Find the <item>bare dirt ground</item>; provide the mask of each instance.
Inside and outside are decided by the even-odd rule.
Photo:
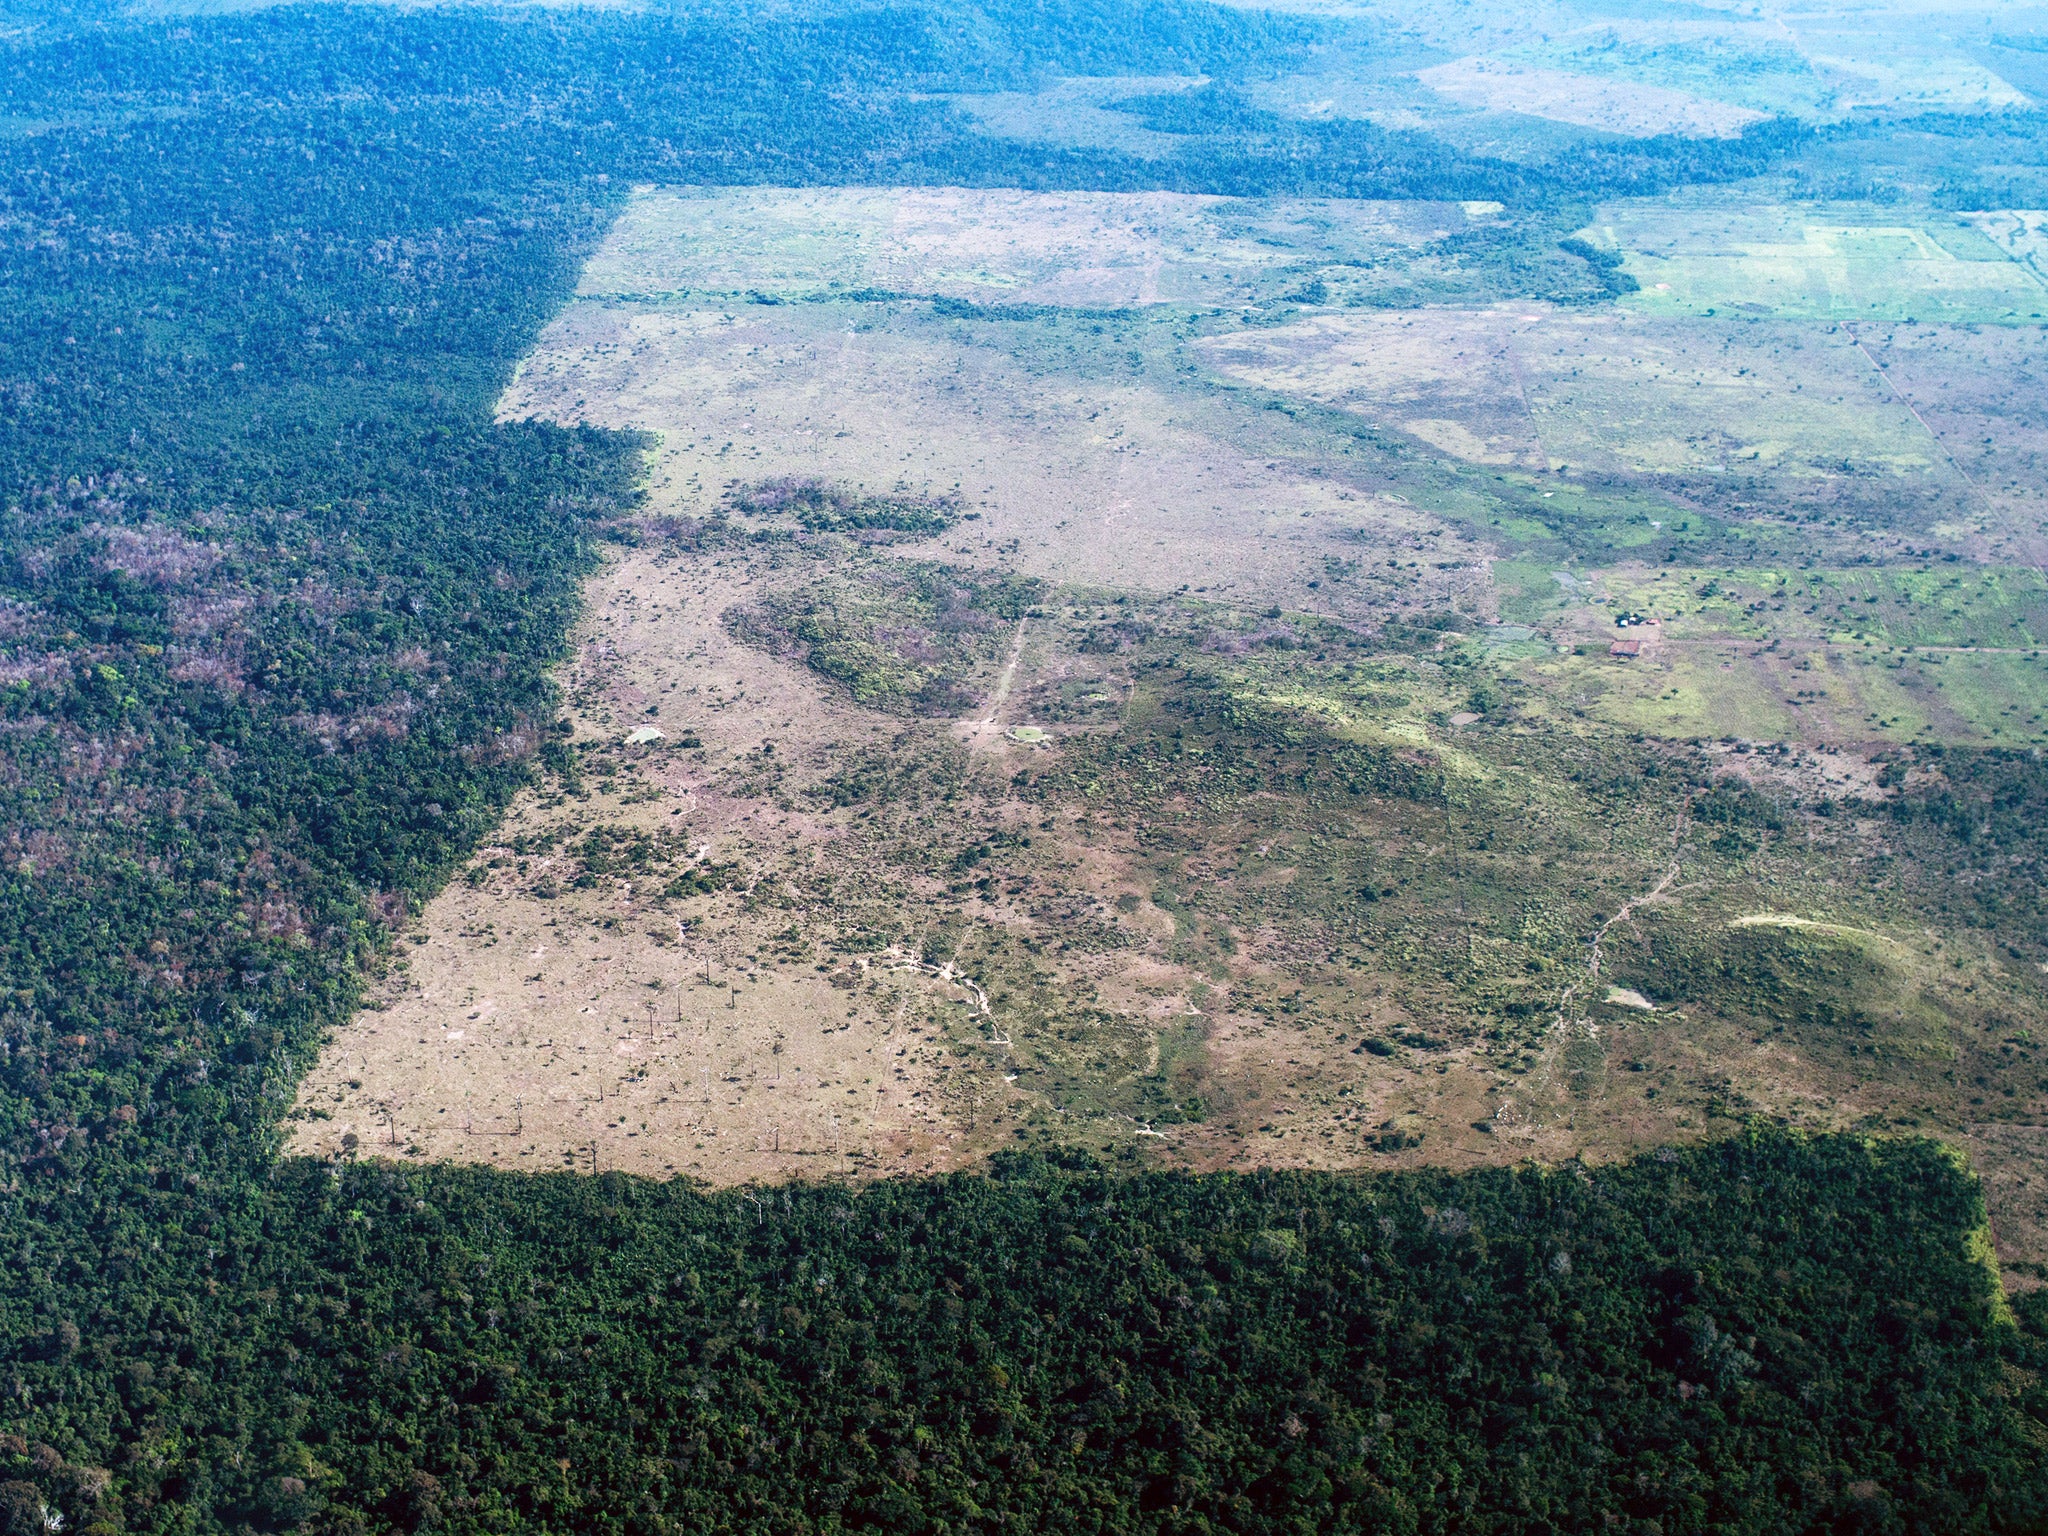
[[[1057,581],[1167,592],[1186,586],[1243,602],[1325,607],[1339,595],[1312,591],[1326,555],[1355,553],[1343,541],[1420,547],[1436,565],[1479,572],[1482,553],[1417,510],[1234,442],[1208,405],[1142,379],[1060,377],[1047,359],[886,306],[749,306],[685,311],[588,305],[570,311],[520,373],[506,412],[660,431],[652,484],[662,509],[697,516],[713,510],[730,484],[792,474],[846,482],[870,490],[959,495],[977,514],[942,543],[948,557]]]
[[[581,275],[580,292],[587,297],[695,299],[821,298],[862,292],[947,297],[991,304],[1096,307],[1241,304],[1288,283],[1287,270],[1304,263],[1403,249],[1466,227],[1472,217],[1461,203],[1278,199],[1253,203],[1215,196],[1162,193],[1046,193],[954,188],[730,189],[643,189]]]
[[[1403,1143],[1379,1150],[1386,1129],[1492,1116],[1491,1073],[1475,1059],[1386,1060],[1356,1053],[1358,1021],[1274,1021],[1237,1007],[1297,960],[1279,935],[1248,935],[1247,951],[1223,971],[1177,949],[1175,919],[1150,901],[1153,881],[1132,826],[1096,822],[1084,802],[1043,813],[1007,794],[1008,779],[1064,735],[1112,727],[1133,680],[1112,661],[1078,654],[1056,625],[1020,624],[976,707],[956,722],[923,725],[855,706],[801,665],[734,641],[720,617],[793,576],[755,554],[678,552],[656,541],[618,556],[599,578],[563,684],[583,773],[580,787],[551,779],[520,796],[495,839],[417,920],[366,1011],[332,1043],[301,1088],[295,1150],[690,1176],[712,1182],[924,1173],[968,1164],[1021,1137],[1126,1146],[1179,1165],[1344,1167],[1398,1159]],[[1050,967],[960,969],[917,964],[941,884],[866,833],[863,808],[820,808],[802,794],[849,761],[908,740],[913,758],[949,738],[967,747],[981,791],[906,832],[951,849],[1005,828],[1036,834],[1035,849],[1010,853],[964,914],[971,935],[1019,935],[1049,950],[1088,912],[1117,930],[1110,948],[1082,945]],[[1182,1053],[1183,1076],[1216,1108],[1210,1122],[1158,1128],[1090,1091],[1159,1072],[1162,1051]],[[571,882],[591,832],[661,841],[673,851],[650,869]],[[1480,1161],[1496,1146],[1566,1153],[1570,1135],[1508,1110],[1512,1136],[1432,1148],[1433,1160]],[[815,943],[854,903],[878,894],[900,924],[863,951]],[[734,869],[732,889],[669,896],[676,873]],[[1391,999],[1369,1011],[1387,1028],[1405,1018]],[[1041,1010],[1056,999],[1027,1039],[1017,1009]],[[1081,998],[1089,1004],[1083,1027],[1059,1008]],[[664,737],[635,747],[630,736],[651,725]]]
[[[1227,376],[1381,419],[1453,455],[1472,462],[1542,468],[1546,462],[1523,393],[1516,336],[1551,317],[1547,306],[1520,305],[1494,309],[1321,313],[1280,327],[1205,338],[1201,350],[1206,360]]]
[[[776,580],[753,556],[672,551],[656,542],[621,555],[598,580],[565,682],[576,737],[606,764],[579,793],[554,782],[521,797],[494,846],[424,913],[380,999],[333,1045],[305,1086],[297,1128],[301,1149],[684,1173],[722,1183],[808,1172],[931,1170],[979,1153],[1019,1112],[1067,1110],[1027,1091],[959,1025],[980,1015],[974,987],[917,971],[902,952],[813,958],[801,914],[757,898],[764,885],[831,867],[896,888],[914,906],[918,880],[869,853],[847,854],[850,813],[818,814],[790,796],[862,752],[886,751],[905,722],[854,706],[797,663],[739,645],[721,621]],[[573,306],[522,370],[503,411],[656,430],[649,521],[713,515],[733,484],[796,474],[882,491],[956,497],[973,512],[944,541],[900,551],[1093,587],[1198,591],[1238,602],[1311,601],[1327,550],[1373,543],[1439,557],[1416,586],[1465,584],[1484,571],[1478,553],[1400,499],[1362,494],[1217,435],[1214,412],[1145,380],[1071,374],[1071,348],[994,345],[887,304],[781,306],[594,302]],[[1202,262],[1270,266],[1274,247],[1217,235],[1217,199],[776,193],[652,201],[590,266],[586,291],[907,278],[998,274],[1026,298],[1146,300],[1168,261],[1197,232]],[[994,763],[1035,749],[1011,738],[1013,705],[1079,687],[1106,701],[1128,686],[1021,628],[999,674],[953,735]],[[659,870],[564,887],[568,849],[598,828],[666,843]],[[678,867],[739,871],[726,892],[666,896]],[[1109,898],[1127,883],[1123,853],[1096,847],[1081,860]],[[1356,205],[1343,218],[1376,229],[1388,219]],[[627,739],[646,724],[667,734],[641,747]]]
[[[1109,1135],[1191,1166],[1223,1166],[1245,1158],[1307,1166],[1355,1166],[1414,1072],[1371,1059],[1372,1073],[1324,1030],[1280,1029],[1230,1013],[1227,982],[1164,954],[1174,921],[1142,901],[1126,924],[1140,949],[1079,956],[1046,982],[1091,998],[1114,1019],[1088,1047],[1158,1060],[1160,1039],[1195,1026],[1213,1059],[1199,1074],[1230,1120],[1166,1133],[1032,1085],[1048,1068],[1024,1063],[988,1012],[990,976],[936,974],[914,961],[931,886],[858,841],[858,811],[793,808],[791,792],[861,752],[888,749],[906,722],[856,707],[800,666],[733,641],[719,619],[778,577],[743,556],[678,555],[655,543],[620,556],[593,585],[591,611],[563,680],[587,776],[579,793],[554,781],[521,795],[493,843],[420,917],[369,1008],[331,1046],[301,1089],[296,1150],[687,1175],[714,1182],[926,1172],[962,1165],[1013,1139],[1027,1120]],[[1128,830],[1088,827],[1042,842],[1020,901],[998,890],[974,904],[974,926],[1059,937],[1063,900],[1105,908],[1146,886]],[[1038,749],[1012,734],[1031,717],[1027,698],[1070,684],[1122,693],[1125,680],[1019,628],[983,705],[951,727],[997,788]],[[799,904],[759,899],[785,882],[815,884],[827,872],[900,891],[905,933],[865,954],[813,953]],[[569,885],[570,850],[593,830],[669,840],[680,852],[656,871]],[[934,836],[957,843],[996,827],[1024,825],[1025,806],[977,799]],[[673,870],[738,868],[744,889],[666,897]],[[661,742],[626,744],[648,724],[666,732]],[[1249,957],[1242,978],[1270,973],[1270,961]],[[766,750],[779,771],[750,786]]]
[[[1438,94],[1465,105],[1493,111],[1515,112],[1620,134],[1647,136],[1669,133],[1697,137],[1732,137],[1749,124],[1765,119],[1765,113],[1673,89],[1618,79],[1591,76],[1474,56],[1423,69],[1416,77]]]
[[[1103,640],[1172,620],[1202,648],[1203,611],[1251,636],[1270,613],[1367,626],[1415,607],[1491,615],[1490,555],[1371,470],[1276,449],[1275,412],[1207,371],[1351,410],[1395,408],[1411,436],[1509,469],[1543,453],[1517,368],[1557,326],[1535,310],[1322,317],[1195,346],[1189,327],[1049,314],[997,325],[888,299],[767,304],[705,299],[691,284],[770,277],[827,285],[884,269],[901,281],[972,258],[1059,293],[1100,228],[1186,229],[1221,216],[1211,200],[1063,200],[1046,248],[1017,257],[1032,211],[1020,194],[823,194],[814,228],[797,193],[673,199],[622,231],[506,395],[503,412],[654,432],[639,536],[607,559],[561,677],[574,773],[544,773],[465,872],[411,925],[367,1009],[335,1037],[304,1084],[291,1124],[297,1151],[627,1171],[729,1184],[797,1177],[868,1178],[969,1166],[998,1147],[1068,1142],[1171,1166],[1396,1167],[1627,1155],[1645,1145],[1713,1133],[1713,1115],[1757,1112],[1812,1127],[1857,1124],[1900,1108],[1901,1094],[1666,996],[1611,997],[1590,971],[1568,1016],[1515,1047],[1431,1038],[1432,1008],[1394,958],[1303,950],[1310,927],[1225,917],[1238,893],[1305,889],[1327,827],[1295,806],[1170,804],[1144,826],[1076,784],[1049,796],[1019,786],[1091,739],[1132,731],[1161,655]],[[887,581],[921,563],[1045,584],[1022,621],[979,634],[959,705],[947,716],[862,704],[794,652],[740,641],[734,616],[829,582]],[[922,543],[763,542],[731,507],[733,489],[788,476],[952,506],[960,520]],[[1479,774],[1456,734],[1477,717],[1447,697],[1351,722],[1372,739]],[[1446,815],[1341,832],[1417,869],[1456,857]],[[756,241],[752,254],[696,250],[689,270],[658,271],[689,208]],[[2039,1165],[2002,1130],[1979,1150],[2021,1213]],[[1662,850],[1611,877],[1651,907],[1698,898],[1666,881]],[[1462,917],[1425,912],[1415,928],[1425,946],[1485,947]],[[878,620],[875,638],[913,650],[927,640]],[[862,245],[876,228],[892,231],[884,260]],[[2015,1255],[2039,1232],[2013,1216]]]
[[[1537,469],[1570,466],[1610,473],[1738,472],[1815,479],[1853,472],[1884,478],[1954,478],[1941,449],[1839,328],[1705,321],[1669,324],[1612,309],[1579,313],[1536,303],[1486,308],[1316,313],[1278,326],[1206,338],[1199,345],[1204,359],[1228,377],[1357,413],[1395,427],[1465,461]],[[1998,374],[1975,363],[1976,343],[1966,342],[1945,356],[1948,367],[1987,387]]]
[[[492,846],[424,912],[374,1005],[330,1050],[302,1089],[298,1148],[332,1154],[353,1134],[365,1151],[532,1167],[567,1166],[689,1173],[721,1182],[880,1167],[926,1170],[950,1164],[951,1129],[939,1111],[944,1063],[931,1017],[969,994],[885,954],[818,968],[770,942],[789,920],[722,893],[665,898],[668,871],[781,858],[788,844],[809,847],[829,834],[765,796],[731,795],[721,774],[769,747],[796,761],[889,738],[893,723],[843,703],[810,674],[747,649],[725,635],[718,615],[747,596],[753,575],[743,562],[682,564],[653,552],[632,551],[593,583],[591,612],[564,680],[578,743],[611,752],[599,784],[575,795],[550,785],[521,795]],[[594,827],[673,840],[683,852],[656,876],[612,875],[583,889],[564,888],[553,872],[572,863],[562,845]],[[703,748],[620,747],[630,731],[656,721],[680,739],[687,720]]]
[[[1989,1124],[1970,1127],[1962,1142],[1985,1189],[1995,1248],[2010,1289],[2037,1289],[2043,1284],[2042,1273],[2048,1262],[2048,1128],[2038,1124]]]
[[[1434,1039],[1399,978],[1320,962],[1288,927],[1228,929],[1182,911],[1161,882],[1196,892],[1298,884],[1314,833],[1182,816],[1190,846],[1178,874],[1163,866],[1144,825],[1100,817],[1085,796],[1048,805],[1013,792],[1013,777],[1089,733],[1116,729],[1138,683],[1128,663],[1076,649],[1071,607],[1019,624],[979,681],[979,702],[956,720],[917,721],[858,707],[799,662],[737,642],[722,616],[809,575],[774,553],[687,550],[653,539],[618,555],[599,578],[564,681],[580,782],[550,778],[520,797],[497,837],[415,923],[369,1009],[335,1039],[301,1089],[296,1150],[682,1175],[721,1185],[793,1177],[877,1177],[966,1167],[1001,1146],[1063,1140],[1200,1170],[1255,1165],[1335,1169],[1609,1157],[1711,1131],[1699,1105],[1738,1082],[1741,1107],[1814,1127],[1856,1123],[1895,1097],[1665,997],[1603,1007],[1604,979],[1589,967],[1575,1005],[1526,1052]],[[880,810],[814,793],[849,764],[893,753],[914,772],[957,775],[960,793]],[[587,876],[592,835],[660,847],[657,857]],[[1688,899],[1646,864],[1635,905]],[[961,962],[917,963],[946,927]],[[1194,1119],[1147,1109],[1184,1096],[1203,1102]],[[994,841],[973,888],[952,871]],[[698,891],[688,875],[730,870],[725,889]],[[1377,837],[1384,848],[1417,833],[1391,823]],[[1448,737],[1424,728],[1414,738],[1453,753]]]

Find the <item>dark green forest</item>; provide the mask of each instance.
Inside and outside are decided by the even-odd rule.
[[[1359,123],[1287,124],[1247,109],[1231,80],[1317,43],[1321,26],[1196,5],[1019,4],[944,14],[909,6],[776,21],[323,9],[155,24],[48,25],[9,44],[0,166],[0,1520],[7,1534],[70,1531],[1369,1531],[2040,1530],[2048,1520],[2048,1315],[2008,1311],[1971,1246],[1984,1214],[1972,1181],[1930,1146],[1754,1135],[1605,1170],[1340,1178],[1124,1176],[1025,1158],[942,1182],[704,1194],[684,1184],[280,1160],[276,1125],[324,1032],[351,1012],[363,963],[452,871],[549,749],[549,681],[595,549],[634,508],[641,444],[615,434],[493,422],[493,402],[633,180],[951,183],[1504,199],[1528,213],[1477,258],[1553,297],[1599,299],[1606,273],[1556,243],[1585,197],[1748,175],[1806,151],[1803,131],[1768,123],[1733,141],[1640,141],[1546,166],[1512,165]],[[932,91],[1016,86],[1038,72],[1208,72],[1211,91],[1134,108],[1187,146],[1161,163],[1006,144],[973,134]]]

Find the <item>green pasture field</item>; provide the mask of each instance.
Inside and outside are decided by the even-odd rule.
[[[1674,540],[1685,546],[1735,530],[1766,559],[1789,521],[1806,525],[1796,544],[1809,551],[1817,523],[1851,539],[1872,531],[1949,547],[1987,512],[2017,528],[2025,519],[1998,511],[2037,482],[2042,431],[2025,386],[2039,376],[2039,335],[2032,327],[1979,331],[1927,326],[1857,335],[1840,325],[1761,318],[1655,317],[1629,312],[1444,305],[1399,310],[1323,312],[1253,324],[1233,313],[1199,318],[1198,358],[1233,384],[1270,392],[1272,408],[1400,431],[1429,446],[1425,457],[1493,503],[1467,517],[1510,541],[1557,542],[1596,560]]]
[[[1978,653],[1890,653],[1823,645],[1774,651],[1669,642],[1654,661],[1610,659],[1602,646],[1509,663],[1511,671],[1533,683],[1554,713],[1579,712],[1646,735],[1681,740],[1708,738],[1851,743],[1936,742],[1970,745],[2018,745],[2048,741],[2048,662],[2037,657]]]
[[[1634,608],[1666,620],[1675,636],[1715,635],[1762,642],[1778,639],[1820,640],[1832,644],[1869,643],[1884,647],[1927,647],[2034,651],[2048,628],[2048,584],[2035,569],[1970,566],[1959,561],[1838,569],[1776,568],[1618,568],[1599,572],[1597,587],[1616,608]]]
[[[1429,48],[1435,58],[1473,56],[1555,69],[1608,82],[1652,86],[1811,122],[1839,122],[1856,110],[1994,112],[2026,105],[2026,93],[2041,94],[2031,52],[1984,45],[2002,33],[2024,33],[2024,26],[1995,7],[1946,6],[1935,0],[1861,4],[1846,12],[1811,6],[1758,11],[1730,6],[1653,7],[1616,4],[1575,6],[1567,13],[1541,7],[1429,0],[1418,5],[1354,7],[1385,16],[1400,36]],[[1400,51],[1373,46],[1323,52],[1316,65],[1331,84],[1292,93],[1323,110],[1409,124],[1426,123],[1430,132],[1449,138],[1482,114],[1399,95],[1391,76],[1403,61]],[[1525,114],[1488,114],[1526,127],[1493,127],[1502,141],[1543,137],[1546,120]],[[1354,10],[1331,0],[1305,0],[1300,10]]]
[[[1893,477],[1949,474],[1939,449],[1848,335],[1840,330],[1700,317],[1682,321],[1564,325],[1528,345],[1523,374],[1536,429],[1551,463],[1610,472],[1770,474],[1800,479],[1845,475]]]
[[[2048,739],[2048,662],[2036,640],[2048,623],[2048,584],[2032,569],[1970,567],[1959,562],[1840,570],[1622,567],[1560,572],[1537,560],[1496,563],[1501,616],[1566,646],[1495,648],[1492,660],[1538,684],[1540,697],[1655,736],[2011,744]],[[1646,655],[1625,662],[1606,655],[1607,641],[1650,631],[1614,627],[1604,616],[1631,610],[1661,619]]]
[[[1805,55],[1837,81],[1836,106],[1843,111],[1872,107],[1906,111],[1995,112],[2028,105],[2028,98],[1983,61],[1980,50],[1973,50],[1956,38],[1951,14],[1937,22],[1925,8],[1911,3],[1830,14],[1817,7],[1799,22],[1799,34]]]
[[[1509,547],[1550,547],[1566,558],[1604,564],[1611,560],[1654,559],[1670,552],[1692,553],[1738,531],[1724,520],[1674,504],[1645,487],[1591,486],[1569,480],[1505,475],[1496,477],[1494,505],[1485,521]],[[1543,579],[1528,589],[1546,597],[1558,592],[1543,564]],[[1503,592],[1503,604],[1520,604],[1522,594]],[[1496,565],[1496,579],[1501,568],[1515,565],[1513,559]],[[1529,610],[1514,608],[1526,620]]]
[[[1622,300],[1623,308],[1648,315],[1753,316],[1843,322],[1922,321],[1957,324],[2032,324],[2048,315],[2048,290],[2037,275],[1960,217],[1865,204],[1796,205],[1753,200],[1732,195],[1632,201],[1603,207],[1581,237],[1618,253],[1639,290]]]

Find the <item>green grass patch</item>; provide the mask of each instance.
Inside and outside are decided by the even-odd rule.
[[[1980,234],[1949,218],[1861,204],[1776,205],[1710,199],[1687,203],[1634,203],[1608,206],[1585,234],[1622,252],[1624,269],[1639,287],[1620,302],[1642,315],[1763,316],[1835,321],[2034,324],[2048,314],[2048,291],[2028,268],[2008,258]]]

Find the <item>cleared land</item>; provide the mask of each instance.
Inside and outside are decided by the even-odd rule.
[[[1484,310],[1319,312],[1276,327],[1203,338],[1203,356],[1229,376],[1385,420],[1459,457],[1481,463],[1648,474],[1765,473],[1812,479],[1864,476],[1923,478],[1961,490],[1942,450],[1849,335],[1842,332],[1736,322],[1661,322],[1608,311],[1589,314],[1521,304]]]
[[[1494,111],[1515,112],[1632,136],[1675,134],[1699,137],[1729,137],[1767,114],[1662,86],[1621,79],[1599,77],[1475,56],[1418,71],[1418,78],[1432,90],[1457,102]]]
[[[1586,234],[1625,254],[1625,268],[1641,287],[1625,304],[1648,313],[1750,315],[1863,323],[2038,324],[2048,312],[2048,292],[2037,273],[1977,227],[1981,216],[1905,217],[1886,207],[1857,204],[1776,204],[1751,198],[1705,195],[1685,200],[1638,202],[1604,209]]]
[[[1198,348],[1206,364],[1230,378],[1376,418],[1459,458],[1478,463],[1544,468],[1544,455],[1524,393],[1522,335],[1556,318],[1547,307],[1522,305],[1474,311],[1457,309],[1318,311],[1283,325],[1203,337]]]
[[[1562,30],[1511,50],[1514,59],[1547,64],[1561,70],[1657,86],[1774,115],[1814,118],[1832,115],[1839,85],[1805,56],[1784,19],[1758,20],[1729,15],[1721,19],[1661,17],[1653,20],[1610,18]]]
[[[573,702],[571,743],[592,781],[522,795],[493,845],[428,908],[371,1009],[306,1082],[301,1144],[331,1154],[352,1134],[368,1149],[517,1166],[695,1173],[722,1182],[881,1165],[925,1171],[949,1165],[941,1015],[969,994],[884,952],[823,967],[794,963],[787,920],[723,889],[736,864],[757,872],[791,845],[812,851],[831,834],[767,797],[735,792],[729,776],[776,752],[800,762],[888,743],[889,723],[845,703],[806,671],[770,663],[726,634],[717,615],[747,596],[752,574],[742,562],[683,569],[673,558],[638,554],[616,562],[593,588],[592,617],[563,680]],[[622,743],[650,719],[696,724],[646,746]]]
[[[2031,105],[2029,97],[1965,50],[1939,35],[1944,29],[1926,27],[1927,13],[1918,7],[1884,7],[1848,26],[1838,16],[1805,19],[1799,31],[1802,50],[1817,70],[1835,83],[1837,110],[1873,107],[1931,110],[1993,111]]]
[[[504,412],[651,431],[647,505],[609,557],[564,676],[567,735],[490,847],[415,923],[373,1004],[308,1077],[293,1126],[301,1149],[687,1175],[718,1183],[958,1168],[1003,1145],[1078,1144],[1133,1161],[1344,1167],[1613,1155],[1761,1115],[1789,1124],[1930,1129],[1982,1146],[2018,1260],[2040,1243],[2024,1129],[2048,1108],[2035,1057],[2048,1006],[2021,930],[1932,915],[1997,884],[1994,866],[1935,892],[1941,850],[1884,808],[1941,770],[1887,766],[1887,742],[2024,744],[2043,740],[2045,584],[2025,561],[1994,560],[2038,486],[2026,406],[1996,443],[2005,523],[1930,526],[1969,482],[1938,441],[1991,419],[1989,386],[1949,389],[1945,416],[1909,404],[1976,367],[2031,365],[2031,331],[2005,330],[2005,348],[1860,347],[1830,329],[1522,304],[1391,310],[1312,303],[1302,286],[1346,248],[1376,259],[1445,213],[1440,205],[1333,208],[1012,194],[746,191],[645,196],[507,395]],[[1206,283],[1257,296],[1233,308],[1184,297]],[[1038,296],[963,306],[943,286]],[[1738,462],[1746,491],[1707,493]]]
[[[1939,0],[1859,5],[1850,13],[1812,8],[1759,11],[1697,7],[1687,12],[1472,4],[1462,0],[1420,0],[1397,7],[1372,7],[1391,31],[1449,61],[1420,71],[1433,90],[1418,89],[1413,64],[1379,38],[1321,52],[1309,73],[1277,81],[1265,98],[1302,112],[1368,117],[1392,126],[1418,128],[1495,153],[1539,156],[1569,145],[1543,130],[1547,124],[1599,134],[1724,133],[1764,115],[1833,122],[1859,109],[1995,113],[2040,100],[2040,75],[2031,50],[2003,45],[2020,27],[1997,8],[1948,5]]]
[[[638,198],[587,266],[578,290],[583,295],[651,300],[937,296],[988,304],[1109,308],[1133,305],[1229,305],[1277,296],[1304,262],[1410,249],[1467,225],[1463,204],[1308,200],[1260,201],[1165,193],[1038,193],[930,188],[799,190],[769,188],[738,197],[720,189],[652,190]]]

